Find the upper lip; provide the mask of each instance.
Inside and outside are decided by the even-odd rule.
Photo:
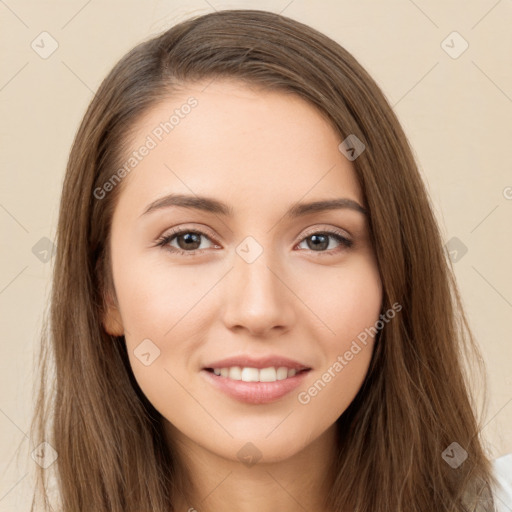
[[[309,366],[283,356],[271,355],[257,358],[249,356],[245,356],[241,355],[227,358],[210,363],[203,368],[206,369],[212,369],[227,368],[236,366],[243,367],[248,367],[260,369],[271,367],[285,367],[289,369],[294,369],[298,371],[309,369],[312,369]]]

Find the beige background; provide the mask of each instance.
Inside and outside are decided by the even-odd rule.
[[[512,452],[512,341],[509,328],[512,315],[512,275],[510,268],[512,241],[512,169],[510,140],[512,133],[512,8],[511,0],[444,1],[409,0],[344,2],[303,0],[215,2],[211,1],[30,1],[0,0],[1,42],[0,94],[2,151],[1,158],[0,217],[2,247],[0,267],[0,297],[2,337],[0,359],[0,511],[28,510],[31,487],[31,443],[27,435],[32,404],[33,360],[42,315],[47,303],[52,259],[44,263],[45,238],[54,240],[60,189],[70,145],[81,118],[98,85],[116,61],[134,45],[191,15],[229,8],[254,8],[276,11],[316,27],[346,47],[362,63],[383,89],[409,136],[443,230],[444,241],[468,248],[465,254],[459,251],[454,266],[472,326],[482,349],[489,375],[489,404],[483,431],[493,457]],[[39,54],[51,48],[50,36],[38,36],[45,30],[58,44],[57,50],[45,59]],[[454,59],[466,40],[469,48]],[[448,37],[455,30],[461,35]]]

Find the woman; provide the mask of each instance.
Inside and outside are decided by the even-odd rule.
[[[58,499],[62,511],[220,510],[228,505],[238,510],[382,511],[499,510],[492,495],[499,484],[482,446],[468,378],[474,379],[480,361],[443,248],[439,231],[407,139],[378,86],[346,49],[311,28],[283,16],[264,11],[228,10],[193,18],[134,48],[116,65],[100,87],[81,124],[71,152],[62,194],[50,321],[44,352],[41,389],[33,426],[36,440],[48,442],[59,457],[40,474],[41,492],[48,470],[56,470]],[[50,396],[46,377],[51,358],[55,365],[56,393]]]

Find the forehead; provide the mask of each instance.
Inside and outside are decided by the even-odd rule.
[[[256,201],[261,209],[281,203],[290,204],[303,198],[308,200],[344,196],[364,203],[353,166],[338,149],[341,139],[328,120],[318,109],[295,94],[281,91],[271,91],[230,80],[212,80],[188,84],[149,110],[134,128],[130,143],[130,152],[148,147],[124,179],[123,194],[133,201],[146,203],[165,193],[175,192],[220,197],[234,206],[235,213]]]

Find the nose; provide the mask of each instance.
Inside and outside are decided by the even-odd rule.
[[[223,314],[224,323],[228,329],[236,331],[247,331],[252,337],[265,337],[272,336],[272,331],[281,334],[287,331],[295,324],[297,319],[295,307],[297,300],[286,278],[286,274],[275,261],[270,262],[265,250],[256,260],[250,263],[239,257],[235,257],[234,267],[229,273],[226,280],[224,291],[226,299]]]

